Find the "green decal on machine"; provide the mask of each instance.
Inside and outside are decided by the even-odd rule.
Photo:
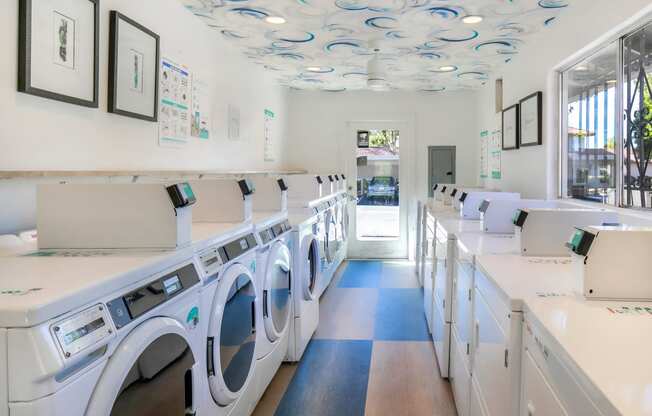
[[[199,321],[199,308],[195,306],[189,312],[187,316],[186,322],[190,327],[194,328],[198,325]]]
[[[184,183],[183,186],[183,190],[186,195],[187,198],[190,199],[195,199],[194,191],[192,189],[191,185],[188,183]]]

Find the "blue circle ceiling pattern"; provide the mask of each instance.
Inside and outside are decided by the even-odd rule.
[[[178,0],[231,43],[243,51],[246,56],[273,74],[281,84],[296,89],[307,89],[337,92],[367,88],[368,64],[374,57],[381,68],[389,89],[435,92],[474,88],[484,84],[503,65],[508,65],[514,56],[528,46],[527,41],[531,35],[552,26],[574,0],[270,0]],[[462,20],[467,15],[480,15],[485,18],[481,23],[473,25],[464,24]],[[286,24],[274,25],[265,21],[269,17],[284,17]]]

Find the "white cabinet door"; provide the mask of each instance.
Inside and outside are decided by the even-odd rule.
[[[472,376],[471,381],[471,391],[470,412],[470,416],[488,416],[488,414],[483,403],[476,380]]]
[[[510,373],[508,366],[508,355],[507,351],[508,335],[504,333],[497,320],[493,315],[484,297],[476,288],[474,293],[475,343],[475,348],[473,360],[473,377],[476,379],[480,395],[486,404],[489,416],[508,416],[512,414],[512,400],[510,388],[511,384]]]
[[[471,368],[472,341],[473,327],[473,304],[472,300],[473,292],[473,269],[471,263],[456,261],[455,266],[454,292],[453,299],[453,326],[457,332],[460,344],[464,347],[464,359],[466,367]]]
[[[530,353],[527,350],[523,356],[522,367],[522,385],[521,416],[567,416],[567,413],[534,361]]]
[[[465,365],[466,361],[466,344],[460,342],[455,330],[452,328],[450,367],[449,377],[454,397],[458,416],[470,416],[470,398],[471,380],[470,369]]]

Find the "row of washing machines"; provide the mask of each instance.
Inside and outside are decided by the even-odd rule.
[[[346,254],[349,200],[344,175],[294,175],[281,178],[262,178],[255,180],[206,180],[183,183],[90,184],[41,185],[38,189],[38,230],[17,235],[0,236],[0,416],[142,415],[247,415],[252,412],[283,361],[299,362],[319,322],[319,300]]]
[[[458,414],[462,416],[547,415],[650,415],[649,388],[652,379],[645,349],[640,346],[651,327],[648,318],[652,311],[652,286],[648,270],[637,261],[652,249],[652,229],[651,225],[598,206],[589,207],[569,201],[522,199],[518,194],[439,183],[434,190],[434,197],[420,204],[417,273],[424,289],[424,311],[433,342],[440,376],[450,381]]]

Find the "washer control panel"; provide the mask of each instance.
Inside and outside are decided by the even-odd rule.
[[[57,343],[64,357],[68,359],[112,336],[113,329],[109,315],[104,305],[98,304],[79,313],[63,320],[51,326],[51,332]]]
[[[199,257],[200,263],[203,269],[205,276],[211,276],[216,273],[223,264],[223,260],[219,253],[219,247],[212,247],[199,253]]]

